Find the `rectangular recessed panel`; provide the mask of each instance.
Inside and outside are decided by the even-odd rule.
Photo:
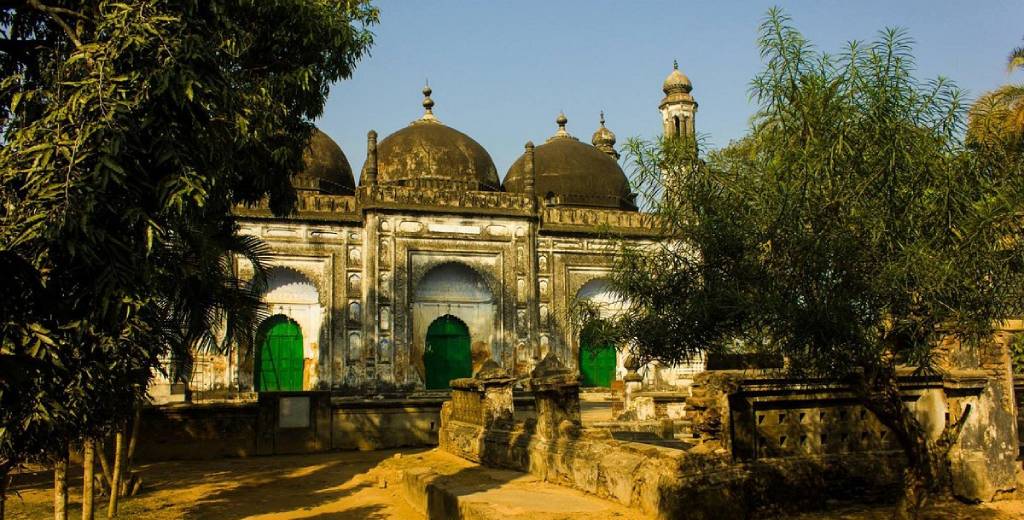
[[[310,424],[310,419],[309,415],[310,407],[310,398],[307,396],[297,396],[295,397],[281,397],[279,401],[279,428],[308,428]]]

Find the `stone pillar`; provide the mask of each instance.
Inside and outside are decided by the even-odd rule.
[[[534,145],[532,141],[528,141],[525,146],[524,161],[524,168],[525,174],[524,183],[525,193],[531,197],[536,195],[535,165],[534,164]]]
[[[483,393],[482,399],[481,416],[483,425],[488,429],[495,428],[507,429],[512,427],[514,420],[513,389],[516,379],[512,377],[493,360],[489,359],[481,367],[475,377],[478,386]]]
[[[377,134],[374,130],[370,130],[368,134],[366,168],[366,185],[372,187],[376,187],[377,183],[378,162],[377,159]]]
[[[643,386],[643,379],[637,371],[639,367],[639,363],[635,356],[629,354],[624,362],[624,367],[628,370],[624,378],[623,416],[620,418],[637,418],[636,413],[634,399],[637,393],[641,391]]]
[[[537,420],[536,432],[538,436],[548,439],[553,439],[563,436],[577,436],[581,428],[579,389],[579,377],[563,365],[551,350],[534,370],[528,385],[535,397]]]
[[[1020,322],[1003,323],[992,339],[975,345],[962,343],[955,338],[947,338],[940,348],[944,355],[947,372],[943,379],[946,404],[945,410],[951,423],[968,413],[962,430],[949,454],[953,491],[956,496],[969,501],[990,501],[1008,493],[1016,487],[1016,473],[1019,469],[1018,455],[1017,412],[1014,400],[1012,365],[1010,358],[1009,343],[1015,333],[1020,333]],[[944,428],[946,421],[944,417],[939,421]]]
[[[493,463],[500,466],[501,457],[494,458],[494,452],[487,449],[489,436],[493,434],[500,438],[512,428],[514,420],[513,397],[513,387],[515,380],[493,360],[487,360],[474,378],[464,378],[451,380],[452,397],[442,405],[439,438],[439,446],[442,450],[478,463]]]

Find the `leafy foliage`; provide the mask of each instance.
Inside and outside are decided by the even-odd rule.
[[[226,254],[240,252],[258,256],[258,246],[237,237],[231,207],[267,200],[276,213],[290,212],[296,198],[288,177],[302,167],[302,153],[312,130],[310,120],[321,114],[329,85],[348,76],[373,41],[368,27],[377,22],[378,11],[365,0],[151,0],[113,1],[31,0],[0,5],[0,129],[4,145],[0,150],[0,261],[7,267],[0,321],[0,466],[44,454],[82,437],[106,431],[132,409],[124,404],[144,393],[152,368],[167,349],[205,340],[201,324],[227,320],[226,308],[255,298],[259,285],[232,284]],[[245,315],[225,327],[230,339],[243,340]]]
[[[615,286],[635,304],[625,321],[626,333],[650,357],[674,363],[706,349],[739,344],[776,349],[786,356],[792,371],[813,375],[838,375],[899,360],[929,370],[935,341],[951,330],[967,339],[988,336],[994,319],[1018,313],[1022,285],[1019,272],[1022,249],[1012,237],[1020,234],[1019,212],[1022,190],[1019,166],[995,149],[967,149],[962,140],[965,107],[960,92],[945,78],[920,83],[914,78],[910,39],[900,30],[887,30],[872,44],[853,42],[838,56],[818,52],[776,11],[762,24],[760,41],[765,68],[752,82],[751,93],[760,106],[748,137],[701,158],[696,143],[679,140],[629,142],[629,152],[645,190],[662,192],[657,209],[668,239],[655,248],[627,250],[616,273]]]
[[[1024,84],[1008,84],[986,93],[971,107],[968,130],[968,136],[971,141],[988,144],[1000,144],[1016,151],[1024,150]],[[1024,47],[1018,47],[1012,50],[1007,60],[1007,72],[1012,73],[1019,70],[1024,70]]]
[[[790,375],[837,378],[849,381],[867,407],[895,432],[914,470],[935,470],[934,448],[900,400],[896,379],[896,366],[907,363],[921,373],[940,371],[935,346],[950,334],[968,342],[990,337],[994,321],[1021,313],[1024,246],[1019,239],[1024,178],[1019,158],[1000,143],[964,143],[966,106],[960,91],[945,77],[923,82],[915,78],[912,42],[903,30],[887,29],[873,43],[851,42],[837,55],[817,51],[778,9],[772,11],[761,26],[759,40],[764,68],[751,83],[751,96],[759,104],[748,135],[721,150],[701,155],[699,141],[672,139],[651,143],[632,139],[628,146],[642,189],[654,194],[666,239],[652,247],[625,248],[612,282],[632,308],[603,328],[645,361],[681,362],[703,352],[735,348],[781,356]],[[931,486],[942,480],[934,471],[922,479]]]

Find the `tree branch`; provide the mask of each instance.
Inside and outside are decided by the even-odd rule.
[[[44,5],[37,0],[28,0],[27,5],[33,9],[48,14],[64,31],[76,49],[80,49],[82,44],[77,34],[73,29],[61,16],[61,14],[73,16],[82,19],[87,19],[84,15],[68,9]]]

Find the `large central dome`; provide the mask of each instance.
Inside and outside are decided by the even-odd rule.
[[[378,144],[378,183],[382,185],[396,185],[440,189],[497,191],[501,188],[492,158],[482,146],[467,135],[441,123],[432,113],[433,102],[430,97],[431,89],[427,86],[423,91],[425,98],[423,102],[426,112],[422,118],[387,137]],[[366,185],[366,165],[364,164],[359,185]]]

